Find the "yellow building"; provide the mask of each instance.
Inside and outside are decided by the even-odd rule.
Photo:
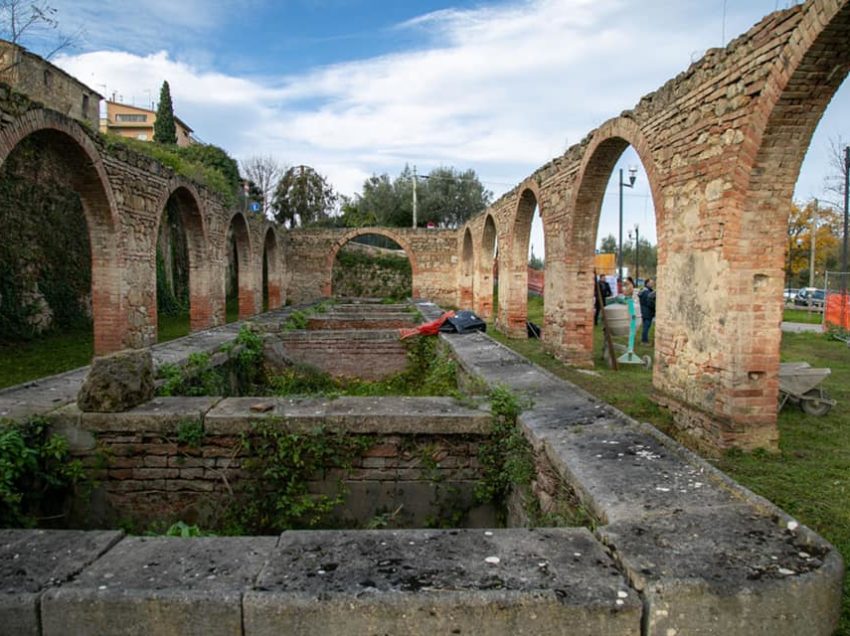
[[[100,118],[100,132],[115,134],[124,137],[147,141],[153,141],[156,112],[151,110],[107,100],[106,105],[106,118]],[[191,135],[192,129],[176,116],[175,120],[178,146],[184,147],[195,143]]]

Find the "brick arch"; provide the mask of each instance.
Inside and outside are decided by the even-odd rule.
[[[242,212],[237,212],[232,215],[228,224],[228,231],[232,230],[236,246],[238,290],[238,319],[244,319],[256,314],[255,299],[254,269],[252,256],[254,252],[252,245],[248,222]],[[228,249],[227,243],[224,250]]]
[[[525,335],[526,331],[528,287],[528,253],[531,229],[535,208],[540,209],[541,218],[543,213],[540,203],[540,188],[535,180],[527,179],[516,190],[518,194],[512,216],[508,222],[511,229],[509,238],[510,246],[505,249],[505,258],[500,259],[504,265],[500,270],[500,299],[499,306],[500,322],[505,328],[508,334],[515,336]]]
[[[56,147],[67,165],[70,184],[80,197],[88,230],[91,255],[91,290],[95,355],[100,355],[121,349],[129,344],[129,323],[123,299],[121,274],[122,268],[118,239],[119,225],[116,201],[99,151],[92,140],[79,124],[52,111],[34,109],[4,127],[0,139],[0,164],[2,164],[20,143],[27,138],[36,137]]]
[[[460,265],[459,272],[459,306],[462,308],[469,308],[473,306],[474,298],[473,286],[474,266],[474,261],[475,255],[471,229],[467,226],[463,232],[462,236]]]
[[[267,272],[267,280],[266,287],[268,299],[268,310],[279,308],[283,303],[283,280],[280,255],[277,236],[275,229],[271,224],[267,224],[264,234],[263,253],[263,258],[266,264]]]
[[[486,320],[493,316],[493,280],[494,252],[499,234],[498,227],[493,214],[488,212],[485,216],[483,227],[481,231],[478,254],[475,263],[474,279],[473,283],[475,311]]]
[[[729,265],[727,288],[731,299],[737,290],[747,289],[746,302],[730,303],[727,309],[728,338],[741,344],[723,358],[723,365],[730,370],[731,384],[737,389],[723,401],[723,415],[733,418],[745,418],[751,428],[768,431],[775,438],[783,299],[787,242],[785,238],[792,199],[799,173],[817,126],[831,101],[850,71],[850,4],[824,1],[809,2],[792,10],[799,12],[799,22],[772,66],[743,132],[735,169],[717,206],[725,208],[727,218],[723,254]]]
[[[211,327],[213,316],[211,296],[212,266],[209,241],[204,212],[200,203],[201,199],[195,187],[185,179],[175,178],[170,181],[159,196],[154,209],[157,213],[153,236],[151,255],[155,263],[160,226],[165,215],[165,209],[169,201],[173,199],[177,206],[186,239],[189,261],[190,329],[194,331]],[[154,311],[153,324],[157,324],[156,313]]]
[[[388,228],[369,227],[371,228],[358,228],[347,232],[334,242],[329,251],[325,263],[325,282],[322,289],[323,296],[330,297],[332,293],[332,275],[334,263],[339,250],[347,243],[357,237],[372,234],[381,235],[397,243],[404,251],[411,265],[412,277],[412,296],[416,299],[419,295],[419,286],[418,281],[419,269],[412,246],[403,236]]]
[[[608,121],[592,133],[592,137],[584,152],[576,179],[571,202],[573,221],[564,242],[566,263],[563,287],[554,291],[558,301],[570,308],[567,314],[563,342],[559,344],[567,353],[568,358],[577,363],[590,364],[592,360],[593,336],[593,273],[596,238],[605,190],[617,161],[630,144],[635,150],[646,173],[654,203],[660,268],[665,250],[663,200],[660,169],[646,137],[640,127],[630,118],[620,117]]]

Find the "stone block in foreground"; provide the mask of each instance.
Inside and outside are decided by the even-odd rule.
[[[146,538],[127,538],[70,583],[45,595],[42,604],[43,636],[109,635],[136,636],[159,634],[204,635],[242,635],[242,593],[252,586],[265,560],[278,540],[274,537],[226,538],[198,538],[188,539],[161,537]]]
[[[640,634],[641,601],[587,529],[550,529],[366,531],[352,532],[288,532],[283,534],[255,588],[244,597],[245,636],[292,634],[303,636],[392,634],[410,636],[447,634],[607,636]]]
[[[116,531],[90,532],[74,530],[0,530],[0,634],[40,635],[38,614],[39,598],[44,590],[61,584],[70,579],[121,539],[123,533]]]
[[[841,605],[842,561],[834,548],[802,526],[763,515],[746,506],[728,506],[615,523],[600,529],[601,538],[616,554],[633,585],[644,594],[647,636],[729,634],[776,636],[796,636],[804,634],[831,634],[837,628]]]
[[[128,349],[94,359],[90,370],[78,394],[77,403],[82,412],[121,412],[148,401],[154,396],[154,381],[152,356],[149,349]]]

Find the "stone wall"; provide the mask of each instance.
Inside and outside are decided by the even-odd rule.
[[[272,421],[283,431],[309,434],[324,426],[344,431],[365,441],[365,451],[353,459],[350,468],[330,465],[307,481],[312,493],[334,495],[341,485],[348,493],[343,504],[335,509],[332,517],[364,526],[376,515],[396,512],[390,525],[420,525],[459,514],[454,523],[495,524],[492,509],[477,506],[472,491],[481,474],[477,450],[489,431],[489,415],[483,412],[460,407],[450,398],[343,398],[331,401],[324,399],[184,397],[158,398],[128,412],[107,414],[81,413],[73,406],[51,417],[54,427],[72,440],[76,454],[98,486],[89,504],[77,502],[77,523],[89,528],[130,522],[144,528],[157,521],[168,525],[180,520],[208,527],[221,520],[222,511],[257,477],[242,466],[248,455],[242,441],[259,422]],[[274,404],[274,412],[265,415],[251,410],[255,404]]]
[[[411,297],[412,285],[412,276],[409,262],[405,254],[350,242],[338,251],[334,264],[332,276],[332,293],[338,297],[358,297],[402,299]]]
[[[306,364],[339,378],[357,378],[370,381],[380,380],[404,371],[408,366],[407,351],[396,330],[385,330],[373,329],[368,331],[327,330],[309,331],[292,331],[281,334],[279,340],[288,359],[298,363]]]
[[[100,110],[99,106],[102,96],[58,67],[20,46],[4,40],[0,42],[0,81],[7,83],[36,101],[43,102],[46,106],[71,118],[82,121],[93,130],[98,130]]]
[[[356,236],[367,234],[378,234],[390,238],[402,247],[411,263],[413,296],[431,299],[442,304],[455,305],[457,296],[457,230],[393,228],[360,228],[346,231],[323,229],[297,229],[287,233],[288,270],[287,274],[288,288],[287,295],[294,302],[304,302],[333,295],[332,276],[333,266],[338,250]]]

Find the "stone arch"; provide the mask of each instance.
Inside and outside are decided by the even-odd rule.
[[[543,212],[540,206],[540,190],[536,181],[528,179],[517,188],[518,195],[512,218],[509,222],[511,229],[510,240],[511,244],[500,264],[500,299],[499,306],[500,322],[511,336],[524,336],[526,332],[528,289],[528,253],[531,229],[535,209],[539,209],[542,217]]]
[[[263,266],[266,271],[265,291],[268,299],[268,309],[271,310],[278,308],[283,304],[283,284],[281,266],[281,260],[278,245],[277,235],[273,226],[268,224],[265,232],[263,248]]]
[[[663,281],[662,271],[665,242],[663,200],[660,171],[648,141],[640,128],[632,119],[620,117],[608,121],[595,131],[584,153],[576,179],[570,206],[573,214],[571,226],[565,239],[565,276],[560,286],[554,290],[556,298],[550,300],[568,307],[563,341],[560,346],[568,359],[578,364],[591,364],[593,343],[593,278],[595,243],[606,186],[617,161],[630,144],[635,150],[646,173],[654,203],[658,241],[658,256],[659,276]],[[552,289],[547,283],[547,291]]]
[[[212,267],[208,237],[204,212],[200,203],[201,199],[195,187],[190,183],[182,179],[172,179],[157,201],[154,208],[157,213],[153,236],[152,257],[156,263],[157,240],[166,206],[171,199],[175,201],[185,234],[189,260],[190,331],[206,329],[212,324],[213,312],[210,293]],[[157,324],[157,315],[154,311],[153,323]]]
[[[129,332],[129,321],[123,298],[122,261],[119,249],[118,233],[120,226],[115,198],[99,151],[93,141],[79,124],[54,112],[45,110],[31,110],[4,128],[0,137],[0,164],[4,163],[10,154],[25,139],[34,137],[55,147],[67,165],[70,184],[80,197],[88,230],[91,254],[91,287],[95,355],[102,355],[128,346],[141,344],[141,338],[134,338]]]
[[[787,243],[784,239],[794,190],[802,164],[818,124],[831,101],[850,71],[850,4],[817,0],[795,8],[800,14],[797,26],[773,64],[741,135],[740,147],[734,173],[715,204],[726,209],[726,216],[735,222],[726,224],[723,248],[728,267],[727,327],[726,341],[740,344],[724,354],[719,363],[730,371],[731,391],[722,406],[723,415],[736,419],[745,417],[749,428],[763,430],[765,439],[775,435],[781,338],[782,294]],[[737,290],[747,290],[746,301],[733,302]],[[754,445],[762,441],[757,433],[753,433]]]
[[[475,268],[474,276],[475,310],[484,320],[493,317],[493,278],[494,254],[499,233],[497,225],[493,214],[488,212],[485,216],[484,224],[481,234],[480,248]]]
[[[358,236],[373,234],[384,236],[398,244],[404,251],[411,265],[412,277],[412,296],[416,299],[419,295],[419,270],[412,245],[401,235],[389,228],[372,227],[354,229],[345,233],[333,243],[328,253],[325,264],[325,281],[322,287],[322,294],[327,297],[332,296],[332,275],[334,263],[339,250],[347,243]]]
[[[255,299],[254,270],[252,258],[253,251],[248,223],[242,212],[236,212],[231,217],[228,227],[232,232],[235,245],[235,252],[234,256],[237,262],[238,294],[238,317],[241,320],[256,314]]]
[[[474,249],[471,229],[467,226],[463,233],[460,262],[459,285],[459,306],[462,308],[468,308],[473,306],[474,298],[473,288],[474,266]]]

